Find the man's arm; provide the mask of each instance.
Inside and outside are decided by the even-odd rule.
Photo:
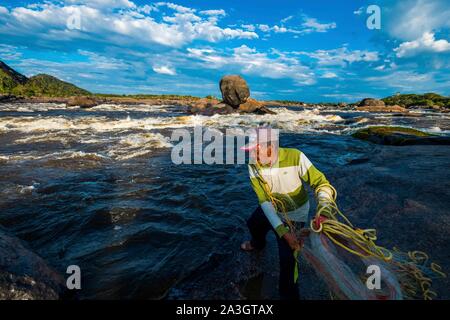
[[[276,210],[264,191],[263,182],[258,179],[256,169],[249,166],[249,172],[251,184],[253,189],[258,197],[258,201],[265,215],[269,221],[272,226],[275,230],[280,238],[284,236],[289,231],[280,218],[277,213]]]
[[[334,192],[329,186],[331,185],[323,173],[316,168],[306,156],[303,152],[300,152],[298,169],[300,178],[311,186],[317,194],[319,205],[322,204],[328,203],[334,200]]]

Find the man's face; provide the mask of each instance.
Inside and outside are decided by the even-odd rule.
[[[269,143],[267,144],[258,144],[258,145],[255,150],[253,156],[256,156],[256,158],[259,164],[263,165],[267,165],[275,163],[277,160],[278,155],[277,150],[273,143]]]

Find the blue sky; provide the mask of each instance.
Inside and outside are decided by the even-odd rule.
[[[241,74],[249,83],[252,96],[259,99],[282,99],[308,101],[355,101],[365,97],[384,97],[398,92],[405,93],[435,92],[450,95],[450,4],[445,0],[362,1],[357,0],[323,1],[291,0],[266,1],[262,0],[227,0],[156,2],[137,0],[64,0],[56,1],[0,1],[0,59],[28,76],[39,73],[48,73],[94,92],[113,93],[169,93],[205,96],[211,94],[219,96],[218,82],[224,74]],[[378,5],[381,9],[381,29],[367,29],[366,21],[370,15],[365,11],[369,5]]]

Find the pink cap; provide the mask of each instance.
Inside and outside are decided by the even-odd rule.
[[[240,148],[242,150],[247,151],[251,151],[257,148],[258,145],[262,144],[266,144],[276,142],[278,142],[279,136],[278,129],[273,129],[269,127],[259,127],[255,130],[254,134],[250,135],[250,140],[248,144]]]

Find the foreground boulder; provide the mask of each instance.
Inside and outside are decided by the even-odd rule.
[[[98,100],[92,97],[82,96],[76,96],[69,98],[69,99],[66,104],[68,106],[78,106],[82,108],[89,108],[94,107],[102,103]]]
[[[42,258],[30,251],[22,241],[15,237],[7,233],[4,229],[0,227],[0,300],[42,300],[59,299],[64,289],[64,279],[49,267]]]
[[[378,144],[398,146],[411,145],[450,145],[450,137],[440,136],[429,134],[415,129],[400,127],[378,126],[376,127],[371,127],[359,130],[352,135],[354,137],[363,140]]]
[[[250,95],[250,91],[248,86],[245,80],[241,76],[237,75],[225,75],[220,81],[220,88],[222,95],[223,102],[233,107],[234,108],[238,108],[242,104],[246,102]]]

